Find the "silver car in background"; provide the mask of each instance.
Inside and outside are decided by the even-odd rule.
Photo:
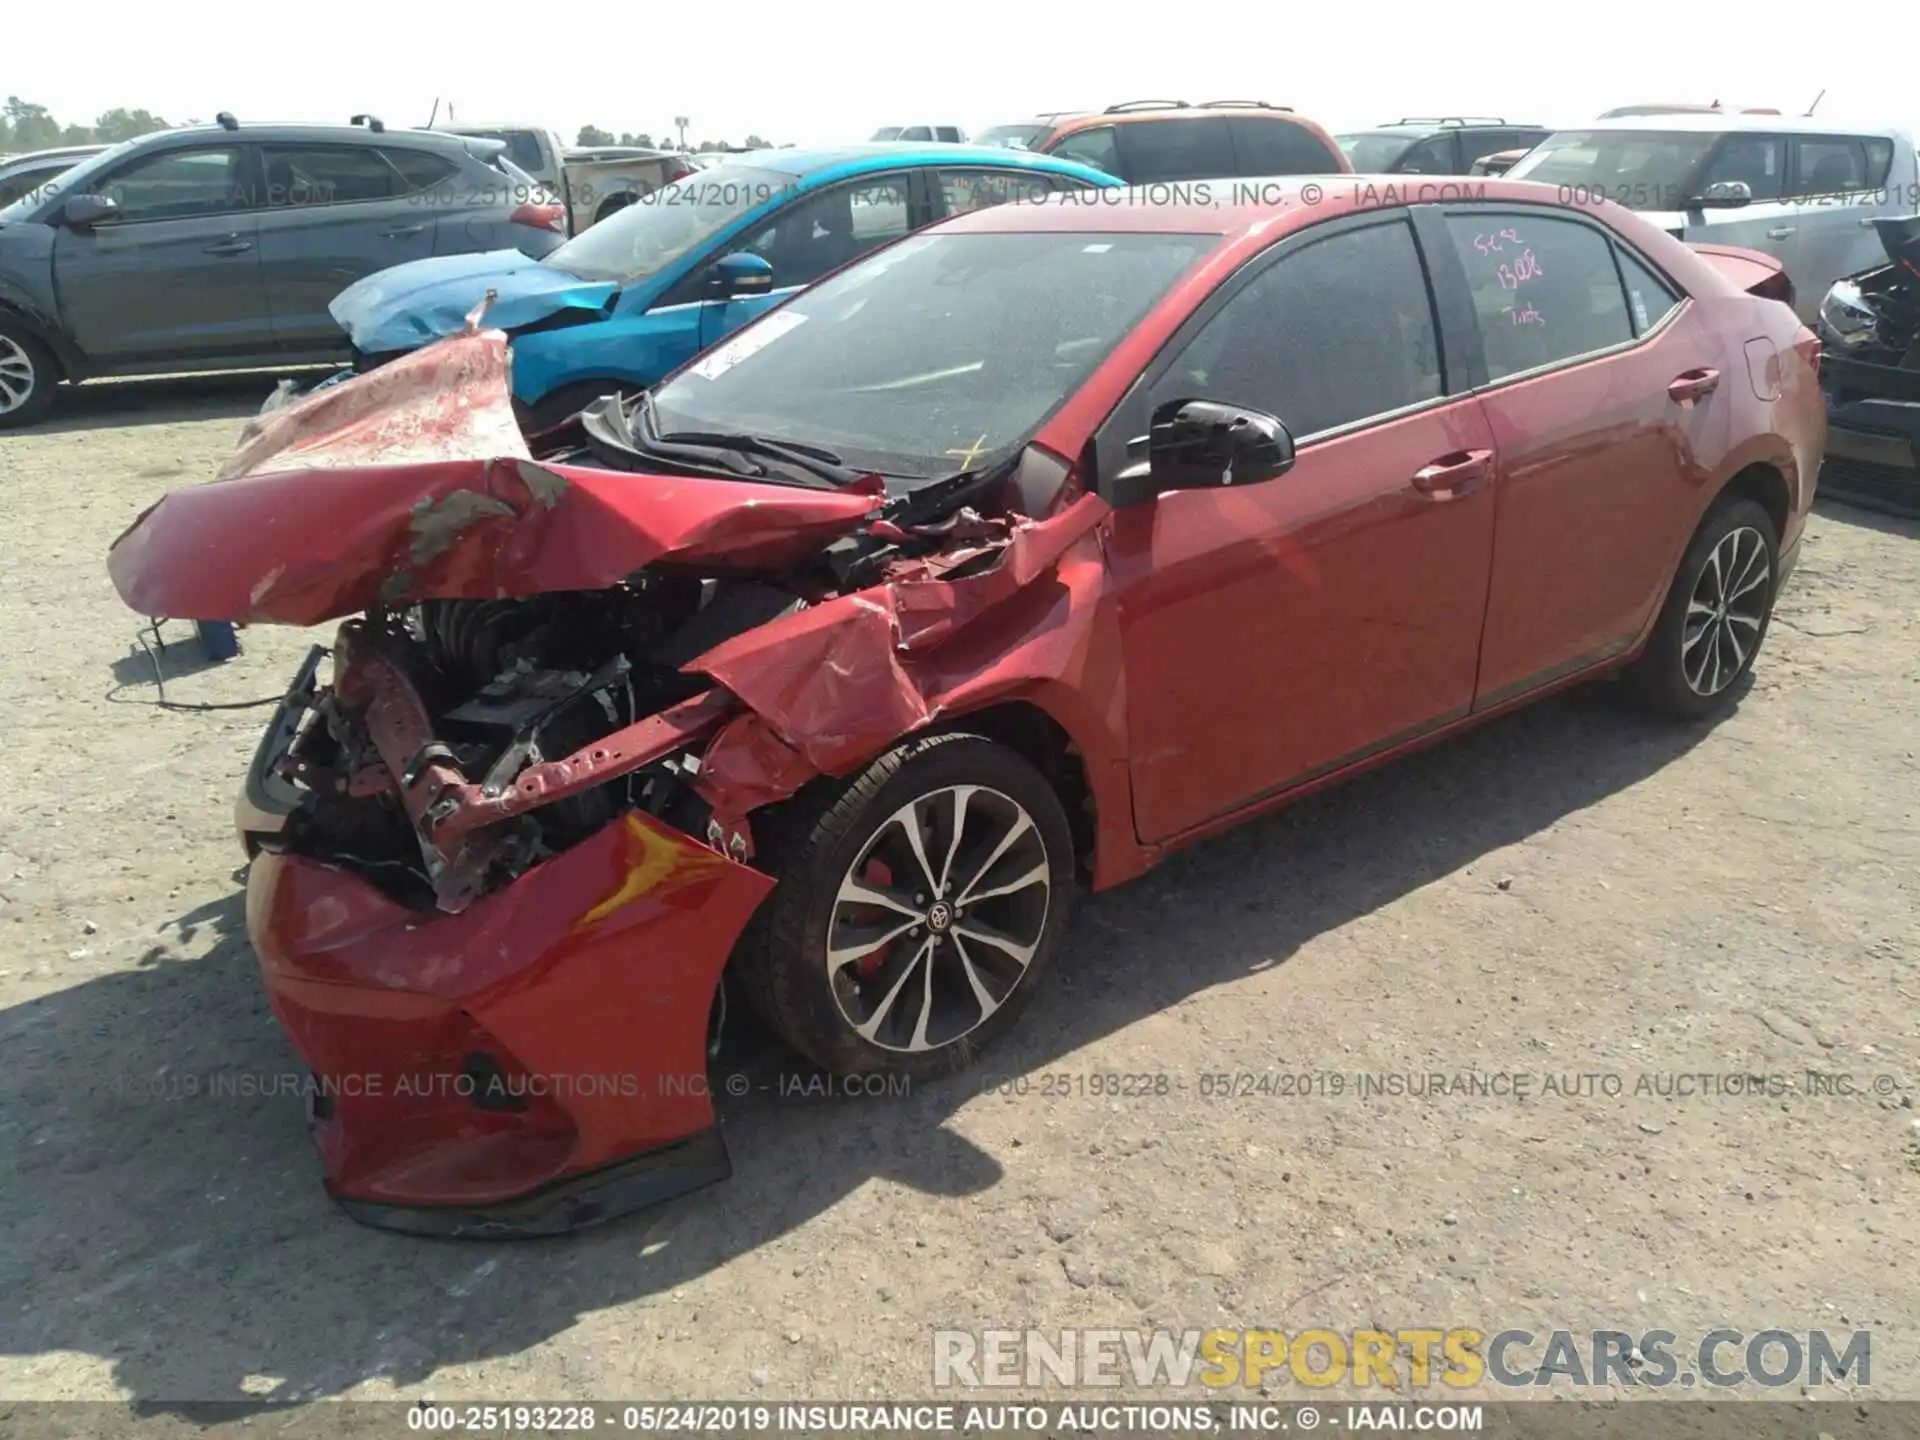
[[[1810,324],[1833,281],[1868,267],[1883,255],[1872,220],[1920,212],[1920,171],[1911,134],[1898,129],[1854,126],[1810,118],[1723,112],[1652,115],[1614,119],[1554,133],[1514,165],[1505,177],[1556,186],[1564,203],[1579,205],[1608,199],[1635,210],[1684,241],[1734,245],[1765,252],[1781,260],[1794,289],[1796,310]]]

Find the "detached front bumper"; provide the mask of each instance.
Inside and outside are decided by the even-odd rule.
[[[1828,348],[1822,355],[1821,378],[1829,413],[1826,453],[1820,476],[1821,491],[1829,496],[1861,507],[1908,516],[1920,516],[1920,370],[1867,362]]]
[[[1920,517],[1920,403],[1865,399],[1830,406],[1826,454],[1820,477],[1821,491],[1832,498],[1888,513]]]
[[[314,1075],[308,1112],[328,1191],[357,1221],[414,1233],[501,1238],[563,1233],[726,1179],[730,1169],[707,1092],[706,1043],[710,1010],[729,951],[773,880],[639,814],[629,814],[455,915],[410,911],[347,871],[269,848],[257,850],[248,876],[247,921],[274,1011]]]

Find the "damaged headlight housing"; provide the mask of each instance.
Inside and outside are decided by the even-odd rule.
[[[1834,284],[1822,300],[1819,315],[1822,327],[1833,341],[1842,347],[1853,349],[1872,343],[1876,337],[1877,317],[1874,311],[1866,302],[1858,286],[1852,282],[1843,280]]]

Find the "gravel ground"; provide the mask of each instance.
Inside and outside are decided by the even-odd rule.
[[[266,712],[165,713],[102,563],[114,536],[163,491],[209,476],[267,387],[258,380],[87,388],[49,426],[0,440],[0,715],[0,1398],[123,1398],[167,1409],[222,1398],[904,1397],[931,1392],[931,1327],[1557,1328],[1872,1331],[1871,1397],[1920,1398],[1920,977],[1916,964],[1920,528],[1836,507],[1817,515],[1752,685],[1721,724],[1677,731],[1628,715],[1599,689],[1554,700],[1171,861],[1142,882],[1083,904],[1054,982],[980,1075],[881,1101],[751,1095],[726,1109],[736,1175],[727,1185],[566,1241],[503,1246],[413,1240],[356,1227],[325,1200],[295,1098],[238,1094],[232,1080],[299,1073],[263,999],[245,934],[230,802]],[[238,661],[196,671],[189,646],[165,655],[171,699],[226,702],[276,694],[310,635],[246,631]],[[1357,1076],[1432,1073],[1525,1076],[1530,1096],[1356,1096]],[[1673,1072],[1792,1076],[1783,1096],[1652,1095]],[[1205,1097],[1203,1075],[1304,1076],[1292,1094]],[[1166,1075],[1164,1095],[1096,1097],[1078,1076]],[[1807,1071],[1852,1075],[1854,1095],[1808,1095]],[[145,1094],[156,1073],[222,1094]],[[985,1080],[1031,1075],[1027,1095],[992,1093]]]

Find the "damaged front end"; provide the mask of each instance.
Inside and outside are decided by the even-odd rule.
[[[1849,502],[1898,514],[1920,515],[1920,217],[1875,220],[1889,263],[1836,282],[1823,299],[1817,328],[1822,341],[1821,382],[1829,405],[1829,433],[1820,486],[1826,493]]]
[[[505,337],[479,332],[451,337],[384,368],[260,416],[218,481],[168,495],[115,542],[108,568],[124,600],[142,613],[337,627],[330,650],[312,649],[257,750],[237,813],[249,856],[248,923],[275,1011],[316,1076],[312,1123],[333,1196],[367,1223],[435,1233],[514,1235],[568,1230],[724,1177],[728,1169],[705,1084],[728,958],[775,878],[758,867],[750,814],[824,774],[843,774],[938,714],[952,697],[931,652],[1049,571],[1106,511],[1096,498],[1067,494],[1067,468],[1046,456],[1060,501],[1046,520],[976,510],[981,476],[902,508],[874,482],[819,489],[633,469],[576,423],[538,458],[525,449],[507,402]],[[619,436],[618,402],[609,402],[601,437]]]

